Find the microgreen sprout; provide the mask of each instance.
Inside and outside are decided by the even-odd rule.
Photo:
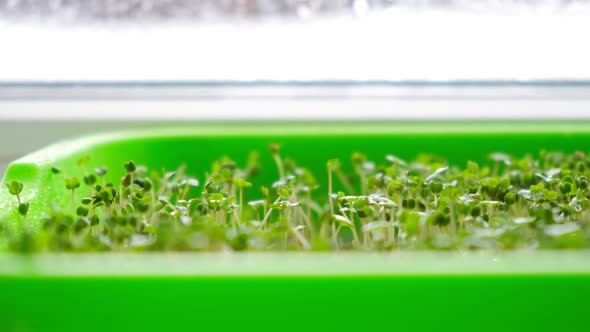
[[[25,221],[28,213],[29,208],[29,204],[28,202],[24,202],[21,200],[20,193],[21,195],[23,189],[23,185],[21,182],[15,181],[14,180],[6,184],[7,189],[8,189],[10,194],[16,197],[17,203],[17,212],[22,216]]]
[[[6,186],[8,189],[10,194],[16,197],[18,204],[22,203],[21,202],[20,194],[21,194],[23,188],[23,184],[21,182],[15,181],[14,180],[6,184]]]
[[[92,168],[89,156],[78,159],[78,172],[68,170],[69,177],[57,167],[51,167],[51,173],[64,175],[65,188],[71,195],[71,209],[68,213],[58,203],[42,221],[42,230],[37,233],[29,232],[14,249],[95,251],[148,250],[309,250],[330,248],[336,250],[408,250],[425,248],[447,250],[542,248],[577,248],[590,246],[590,193],[588,189],[590,158],[588,154],[578,153],[568,154],[543,151],[538,159],[531,157],[519,158],[501,153],[491,154],[489,163],[468,162],[463,168],[430,155],[405,160],[391,154],[382,157],[381,162],[372,161],[364,153],[352,153],[348,166],[337,159],[329,160],[319,178],[292,159],[281,157],[279,145],[269,144],[269,150],[278,170],[278,179],[264,184],[256,177],[261,170],[257,153],[250,154],[244,166],[227,157],[215,161],[201,184],[184,166],[172,171],[152,171],[132,161],[125,162],[117,174],[121,180],[115,184],[106,181],[106,167]],[[17,213],[27,220],[30,203],[22,201],[23,184],[16,180],[6,184],[9,193],[16,197]],[[76,194],[80,191],[86,195],[77,201]]]
[[[285,176],[285,172],[282,159],[280,155],[280,145],[275,143],[271,143],[268,147],[271,154],[276,164],[279,174],[279,178],[283,178]]]

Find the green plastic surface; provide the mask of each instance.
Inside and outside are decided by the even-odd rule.
[[[25,256],[0,253],[0,331],[110,331],[247,330],[270,331],[284,330],[519,331],[589,331],[590,319],[587,309],[590,293],[590,253],[586,251],[461,254],[457,253],[321,254],[128,254],[73,255],[67,254]],[[420,153],[434,153],[462,165],[468,160],[484,162],[490,152],[501,151],[517,155],[536,153],[540,150],[588,151],[590,144],[590,123],[481,123],[293,123],[207,124],[191,127],[134,131],[101,135],[56,144],[13,162],[2,181],[18,180],[24,183],[23,199],[32,202],[29,214],[31,221],[44,214],[52,201],[66,206],[70,197],[64,197],[63,179],[50,176],[49,167],[56,165],[71,175],[81,175],[75,161],[82,155],[91,155],[91,165],[118,169],[129,158],[153,168],[174,168],[182,163],[187,163],[189,173],[202,176],[214,159],[226,154],[242,163],[252,149],[262,152],[262,176],[256,180],[259,184],[271,182],[277,175],[270,156],[264,153],[271,142],[283,144],[284,153],[315,172],[321,182],[325,174],[325,161],[330,158],[348,159],[353,151],[363,151],[371,158],[380,159],[389,152],[410,159]],[[13,200],[3,187],[0,191],[0,216],[16,229],[21,227]]]

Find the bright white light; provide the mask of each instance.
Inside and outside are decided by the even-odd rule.
[[[587,10],[583,12],[569,11],[565,13],[540,11],[506,15],[429,10],[425,12],[398,9],[377,13],[370,13],[364,18],[337,18],[307,21],[303,23],[268,22],[235,24],[123,26],[117,27],[38,25],[0,23],[0,80],[311,80],[315,79],[378,80],[531,79],[573,79],[590,78],[590,45],[587,41],[590,22]]]
[[[369,5],[367,1],[368,0],[355,0],[353,4],[353,10],[355,14],[356,15],[361,17],[367,15],[369,11]]]

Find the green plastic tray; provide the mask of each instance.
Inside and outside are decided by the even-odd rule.
[[[590,319],[587,310],[590,293],[590,251],[541,251],[497,253],[350,253],[334,254],[316,253],[104,254],[43,254],[28,256],[0,253],[0,331],[125,331],[230,330],[313,330],[508,331],[589,331]],[[117,169],[128,159],[156,168],[172,168],[186,162],[190,174],[204,174],[214,159],[226,154],[243,163],[251,150],[265,151],[270,142],[284,145],[284,153],[315,172],[321,182],[327,158],[348,159],[353,151],[365,151],[370,158],[381,159],[388,152],[410,159],[420,153],[433,153],[446,157],[452,163],[464,164],[468,160],[484,162],[489,152],[500,151],[520,155],[541,150],[587,151],[590,141],[590,123],[560,123],[528,122],[507,124],[497,123],[292,123],[206,124],[191,127],[143,130],[100,135],[59,143],[15,161],[7,170],[3,181],[18,180],[24,183],[23,198],[32,202],[29,213],[31,221],[44,214],[52,201],[67,206],[70,196],[64,195],[63,180],[50,175],[50,167],[56,165],[71,175],[81,175],[75,160],[84,155],[91,155],[91,164]],[[4,188],[0,190],[0,220],[8,220],[17,232],[22,226],[15,212],[15,204]],[[277,176],[270,156],[262,153],[263,174],[256,182],[267,183]]]

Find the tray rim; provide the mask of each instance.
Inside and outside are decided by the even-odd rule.
[[[282,252],[263,252],[238,253],[232,252],[190,253],[45,253],[28,255],[22,254],[0,254],[0,278],[20,277],[37,278],[72,277],[78,278],[99,277],[196,277],[205,278],[264,277],[416,277],[489,276],[524,276],[545,275],[590,276],[590,250],[519,250],[506,252],[479,251],[473,252],[435,252],[431,251],[375,253],[363,252]]]

